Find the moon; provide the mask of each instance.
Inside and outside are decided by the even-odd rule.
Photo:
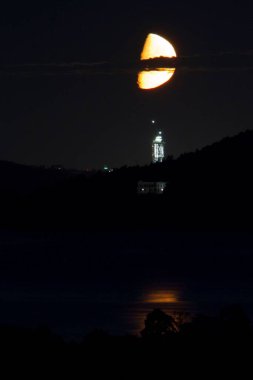
[[[141,60],[146,60],[154,58],[165,57],[169,58],[177,56],[176,52],[172,44],[164,38],[156,34],[150,33],[147,37],[145,41],[143,49],[141,55]],[[138,85],[140,89],[146,90],[155,88],[160,86],[170,80],[175,72],[175,68],[160,68],[160,69],[148,71],[143,71],[139,72],[138,77]]]

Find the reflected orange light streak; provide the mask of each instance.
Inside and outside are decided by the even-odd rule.
[[[170,292],[163,290],[157,290],[147,294],[144,300],[145,303],[155,303],[159,304],[164,303],[162,304],[174,303],[178,303],[179,301],[179,300],[176,294],[172,292]]]

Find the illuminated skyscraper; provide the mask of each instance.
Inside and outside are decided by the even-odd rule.
[[[161,131],[159,131],[157,135],[155,137],[152,144],[152,163],[161,162],[164,160],[164,144]]]

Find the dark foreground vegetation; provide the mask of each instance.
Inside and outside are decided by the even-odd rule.
[[[95,173],[76,173],[57,169],[29,168],[2,162],[0,166],[1,182],[0,186],[1,226],[58,226],[65,227],[90,226],[100,227],[124,225],[141,226],[167,225],[172,226],[226,226],[238,228],[251,228],[253,207],[252,199],[253,187],[251,176],[253,157],[253,131],[246,131],[234,137],[226,138],[220,142],[193,153],[184,154],[176,160],[169,156],[165,162],[158,164],[152,164],[145,167],[123,167],[110,173],[99,171]],[[137,184],[139,180],[150,181],[167,181],[167,189],[162,196],[137,196]],[[157,210],[161,210],[158,218]]]
[[[1,363],[1,371],[7,366],[8,374],[16,373],[20,376],[31,374],[36,378],[43,376],[63,376],[69,378],[90,378],[98,379],[107,377],[120,379],[153,377],[160,376],[167,378],[171,377],[192,376],[205,379],[211,377],[216,379],[222,375],[225,380],[232,375],[243,377],[247,370],[250,378],[251,372],[253,336],[249,320],[240,307],[235,305],[223,310],[218,317],[196,316],[190,320],[184,315],[176,320],[159,309],[155,309],[147,316],[144,329],[139,336],[110,336],[101,331],[95,331],[86,336],[82,342],[66,342],[45,328],[33,330],[23,328],[5,327],[0,327]]]

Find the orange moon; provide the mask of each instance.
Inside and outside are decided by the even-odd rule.
[[[177,56],[176,52],[172,44],[168,41],[162,37],[158,35],[150,33],[147,37],[145,41],[143,49],[141,55],[141,60],[146,60],[154,58],[165,57],[169,58]],[[175,68],[160,68],[156,70],[147,71],[143,71],[139,72],[138,77],[138,85],[140,89],[146,90],[155,88],[160,86],[170,80],[175,72]]]

